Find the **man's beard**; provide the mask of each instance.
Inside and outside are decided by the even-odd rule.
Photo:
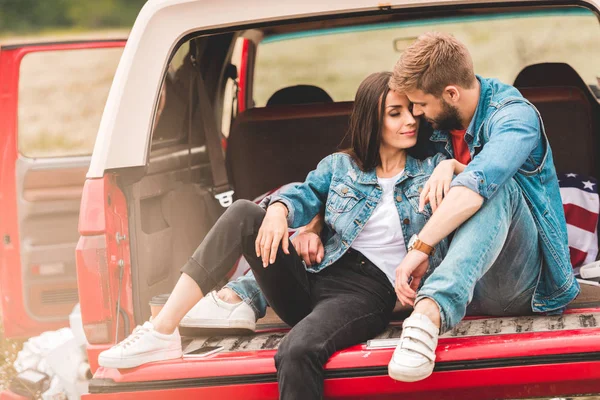
[[[444,100],[442,98],[442,111],[435,119],[431,119],[427,118],[427,120],[432,126],[436,130],[462,130],[463,128],[460,119],[459,113],[457,108],[449,104]]]

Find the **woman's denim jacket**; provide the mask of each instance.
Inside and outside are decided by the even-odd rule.
[[[325,255],[322,262],[307,268],[310,272],[318,272],[338,260],[349,248],[373,213],[382,196],[382,189],[378,183],[375,169],[367,172],[361,171],[350,155],[343,153],[334,153],[321,161],[315,170],[309,173],[304,183],[295,186],[277,195],[265,198],[261,204],[265,208],[272,203],[278,201],[286,205],[288,209],[288,226],[296,229],[307,224],[325,208],[325,222],[330,232],[325,241]],[[394,197],[406,246],[412,235],[418,233],[424,226],[431,215],[431,209],[428,204],[422,214],[418,210],[420,192],[436,166],[446,157],[439,154],[421,161],[408,156],[404,172],[396,184],[394,192]],[[430,272],[441,262],[442,255],[447,253],[448,242],[445,238],[436,246],[436,250],[430,258]]]

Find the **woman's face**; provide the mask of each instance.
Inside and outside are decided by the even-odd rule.
[[[419,125],[419,120],[412,115],[410,102],[406,96],[390,90],[385,100],[385,114],[383,120],[381,147],[387,147],[395,149],[406,149],[416,145]]]

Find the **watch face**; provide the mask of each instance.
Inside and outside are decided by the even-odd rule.
[[[412,236],[409,241],[408,246],[407,246],[409,250],[413,248],[415,243],[417,239],[417,235],[412,235]]]

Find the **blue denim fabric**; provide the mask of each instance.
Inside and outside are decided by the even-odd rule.
[[[265,208],[274,201],[281,201],[289,208],[288,223],[291,229],[306,225],[324,208],[326,225],[322,237],[325,249],[325,255],[321,263],[306,268],[311,272],[317,272],[335,262],[349,249],[378,204],[382,194],[375,171],[362,172],[349,155],[344,153],[335,153],[322,160],[314,171],[309,173],[305,182],[277,195],[265,198],[261,204]],[[424,160],[417,160],[408,156],[404,173],[396,184],[395,197],[404,237],[407,244],[411,236],[421,230],[431,215],[431,209],[428,204],[423,213],[419,213],[418,208],[420,191],[435,168],[445,157],[439,154]],[[234,291],[253,308],[258,318],[264,316],[267,304],[252,274],[250,273],[225,285]],[[430,258],[430,272],[438,265],[449,247],[446,239],[436,245],[436,251]]]
[[[481,87],[480,100],[474,117],[466,131],[465,139],[471,152],[472,161],[463,172],[454,178],[451,186],[464,186],[480,194],[486,202],[492,199],[503,185],[513,178],[520,188],[535,221],[542,258],[542,273],[534,291],[532,306],[534,312],[560,311],[579,294],[580,288],[573,274],[569,254],[566,225],[551,149],[545,133],[540,115],[536,108],[513,87],[502,83],[495,79],[485,79],[478,76]],[[437,151],[454,158],[449,132],[435,131],[430,140],[435,143]]]
[[[377,181],[376,170],[362,172],[347,153],[334,153],[321,161],[315,170],[309,173],[304,183],[292,187],[276,195],[267,197],[261,202],[261,206],[265,207],[274,202],[283,202],[288,208],[288,224],[292,229],[307,225],[321,210],[325,209],[324,220],[331,233],[324,244],[325,254],[321,263],[307,267],[308,272],[317,272],[337,261],[350,247],[372,214],[381,198],[382,190]],[[421,230],[431,215],[431,209],[428,204],[423,212],[418,211],[420,192],[435,168],[446,157],[440,154],[423,160],[418,160],[408,156],[404,172],[396,184],[394,195],[396,207],[400,217],[402,232],[407,244],[411,236]],[[441,261],[441,255],[446,253],[448,242],[444,239],[436,247],[436,251],[430,259],[430,268],[435,268]]]
[[[453,237],[447,254],[442,262],[425,281],[418,293],[417,302],[425,297],[435,300],[441,311],[441,333],[445,332],[460,322],[467,312],[467,304],[469,313],[502,316],[532,314],[532,295],[540,277],[542,261],[538,230],[522,191],[514,178],[500,187],[494,197],[484,203],[481,209],[458,229]]]
[[[227,283],[225,287],[229,288],[234,291],[237,295],[253,309],[257,320],[265,316],[268,303],[255,279],[252,271],[249,272],[233,281]]]

